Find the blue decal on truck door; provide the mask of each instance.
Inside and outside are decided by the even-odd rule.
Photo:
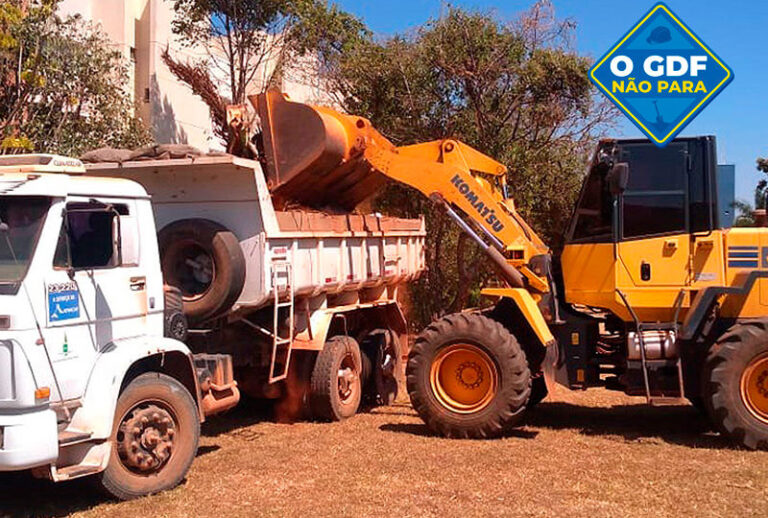
[[[47,286],[48,296],[48,318],[49,322],[59,322],[79,318],[80,314],[79,299],[79,293],[74,282],[68,283],[51,284]]]

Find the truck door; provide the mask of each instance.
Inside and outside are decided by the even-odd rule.
[[[629,164],[629,182],[620,200],[618,256],[620,261],[619,267],[626,273],[618,276],[618,285],[625,284],[624,289],[670,287],[675,293],[690,282],[689,266],[690,240],[688,218],[688,144],[684,142],[673,142],[661,149],[646,141],[642,143],[622,143],[618,159]]]
[[[136,226],[130,224],[134,206],[132,201],[69,197],[67,203],[52,271],[46,280],[47,319],[44,333],[65,400],[82,396],[92,367],[98,355],[103,353],[119,339],[144,333],[147,313],[146,280],[138,264],[137,239],[127,234],[136,232]]]

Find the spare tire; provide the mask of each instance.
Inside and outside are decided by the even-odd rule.
[[[240,295],[244,286],[246,269],[245,259],[237,237],[223,226],[209,220],[199,219],[188,219],[174,222],[163,228],[159,234],[159,243],[162,272],[166,283],[181,290],[184,313],[194,325],[214,318],[229,310]]]

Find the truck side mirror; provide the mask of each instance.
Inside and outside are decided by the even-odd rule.
[[[613,196],[618,196],[626,190],[629,178],[629,164],[625,162],[619,162],[614,165],[608,173],[606,177],[610,191]]]

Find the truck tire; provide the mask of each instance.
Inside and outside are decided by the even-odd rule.
[[[190,322],[196,324],[215,318],[230,309],[241,293],[245,283],[246,267],[245,259],[237,237],[221,225],[211,221],[202,219],[190,219],[173,222],[159,232],[159,242],[162,270],[166,282],[182,291],[184,312]]]
[[[327,421],[339,421],[353,416],[357,411],[361,402],[362,390],[361,373],[362,369],[360,349],[357,342],[352,338],[347,336],[335,336],[327,341],[324,347],[317,356],[311,377],[310,388],[310,406],[312,414],[315,419]]]
[[[361,342],[362,375],[363,395],[367,405],[391,405],[396,400],[398,393],[398,376],[402,368],[402,350],[397,334],[389,329],[376,329],[368,334]]]
[[[175,379],[163,374],[152,372],[137,376],[120,394],[117,404],[111,440],[112,446],[108,465],[105,471],[99,474],[97,480],[102,489],[117,499],[128,500],[170,489],[178,485],[185,477],[196,455],[200,432],[200,426],[197,408],[193,397],[183,385]]]
[[[470,438],[485,438],[499,435],[522,420],[531,391],[531,377],[525,355],[519,343],[500,323],[478,313],[460,313],[450,315],[430,324],[418,337],[409,356],[406,373],[408,390],[413,407],[432,431],[447,437]]]
[[[768,321],[758,320],[736,324],[723,334],[710,350],[705,363],[702,375],[703,399],[707,412],[715,428],[739,445],[749,449],[768,449]]]
[[[181,291],[177,288],[169,285],[164,285],[164,337],[172,338],[185,343],[188,335],[188,322],[183,310],[183,299]]]

